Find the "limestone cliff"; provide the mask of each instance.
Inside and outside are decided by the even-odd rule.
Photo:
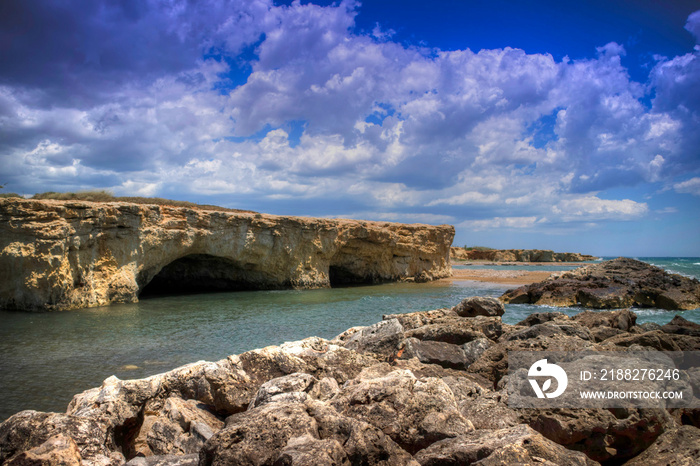
[[[467,261],[480,260],[498,262],[575,262],[595,260],[596,256],[568,252],[562,253],[554,252],[551,250],[528,249],[530,250],[516,249],[499,250],[497,249],[483,250],[477,249],[469,250],[459,247],[451,247],[451,256],[452,260],[463,260]]]
[[[454,227],[347,220],[337,220],[201,210],[186,208],[116,202],[104,203],[40,200],[0,199],[0,308],[23,310],[61,310],[136,301],[149,283],[154,288],[206,290],[305,288],[329,287],[333,284],[371,283],[396,280],[428,280],[450,276],[449,250],[454,234]]]

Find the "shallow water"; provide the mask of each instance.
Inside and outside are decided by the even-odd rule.
[[[510,287],[466,281],[455,281],[451,284],[389,284],[374,286],[298,291],[294,290],[220,293],[151,298],[138,303],[66,312],[38,313],[0,312],[0,420],[22,409],[63,412],[74,394],[99,385],[111,374],[123,379],[145,377],[200,360],[216,360],[252,349],[313,336],[331,338],[350,327],[377,323],[384,314],[413,312],[453,306],[466,296],[499,296]],[[514,324],[533,312],[556,310],[572,315],[581,312],[581,308],[553,308],[525,305],[507,305],[503,321]],[[653,321],[664,324],[674,316],[675,312],[644,309],[635,311],[639,316],[638,322]],[[683,273],[700,275],[700,259],[691,259],[687,268],[685,260],[672,262],[657,260],[658,265],[681,268]],[[700,323],[700,309],[677,313]]]

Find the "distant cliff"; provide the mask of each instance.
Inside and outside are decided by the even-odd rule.
[[[594,256],[576,253],[556,253],[551,250],[540,250],[534,249],[530,250],[516,249],[499,250],[495,249],[473,249],[469,250],[459,247],[452,247],[450,252],[452,260],[459,261],[467,261],[480,260],[498,262],[571,262],[588,261],[598,259]]]
[[[454,227],[350,220],[337,220],[267,215],[244,212],[226,212],[119,202],[100,203],[79,201],[0,199],[0,308],[23,310],[61,310],[137,301],[143,290],[172,292],[249,289],[313,288],[337,285],[402,280],[426,281],[450,276],[449,250],[454,234]]]

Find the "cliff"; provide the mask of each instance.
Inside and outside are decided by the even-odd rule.
[[[184,291],[329,287],[338,284],[369,283],[398,280],[425,281],[450,276],[449,248],[454,235],[453,226],[406,225],[394,223],[293,217],[114,202],[103,203],[43,200],[0,199],[0,308],[22,310],[62,310],[136,301],[143,291],[169,290]]]
[[[550,250],[542,250],[534,249],[528,250],[518,249],[496,250],[498,249],[484,250],[469,250],[459,247],[452,247],[450,253],[452,260],[459,261],[469,261],[478,260],[498,262],[575,262],[595,260],[595,256],[576,253],[557,253]]]

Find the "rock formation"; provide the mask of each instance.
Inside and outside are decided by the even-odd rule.
[[[670,310],[688,310],[700,307],[700,282],[696,279],[668,273],[662,269],[637,260],[622,258],[616,259],[554,275],[543,281],[508,291],[501,296],[502,302],[515,304],[524,303],[559,306],[581,306],[599,309],[632,307],[651,307]]]
[[[469,250],[459,247],[452,247],[450,253],[452,261],[481,261],[504,262],[576,262],[597,260],[595,256],[588,255],[577,253],[558,253],[551,250],[543,250],[533,249],[529,250],[517,249],[498,250],[496,249],[473,249]]]
[[[698,326],[680,318],[662,327],[636,325],[636,316],[628,310],[583,313],[572,318],[560,313],[539,313],[515,325],[502,324],[503,305],[494,298],[468,298],[453,308],[387,316],[375,325],[350,329],[330,341],[315,337],[234,355],[217,362],[199,362],[141,380],[106,379],[101,386],[74,396],[65,414],[22,411],[0,425],[0,463],[14,466],[27,464],[138,465],[367,465],[548,464],[569,465],[622,464],[654,464],[655,459],[682,464],[700,463],[700,411],[696,409],[515,409],[508,406],[505,375],[508,368],[508,350],[574,350],[623,351],[631,347],[640,350],[700,351]]]
[[[135,301],[144,289],[204,290],[266,289],[327,287],[336,284],[369,283],[397,280],[425,281],[450,276],[449,250],[454,234],[454,227],[264,215],[245,212],[227,212],[118,202],[98,203],[75,201],[0,199],[0,308],[23,310],[61,310]]]

